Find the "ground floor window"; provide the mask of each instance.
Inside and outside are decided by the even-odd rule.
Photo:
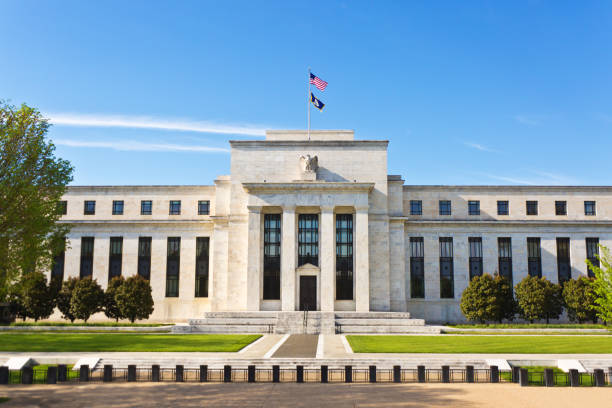
[[[599,259],[596,257],[599,253],[599,247],[598,249],[599,242],[599,238],[586,238],[586,246],[587,258],[594,266],[598,267],[600,266]],[[588,277],[595,277],[595,274],[591,267],[588,267]]]
[[[512,257],[511,242],[511,238],[505,238],[500,237],[498,240],[498,255],[499,275],[508,279],[512,287],[513,284],[512,269]]]
[[[115,277],[121,276],[122,252],[123,237],[110,237],[109,254],[109,273],[108,277],[109,281]]]
[[[298,267],[309,263],[316,266],[319,266],[318,247],[318,226],[319,222],[318,218],[318,214],[300,214],[298,220]]]
[[[353,214],[336,214],[336,300],[353,300]]]
[[[54,256],[53,261],[51,273],[51,280],[59,283],[63,282],[65,263],[65,249],[61,249],[63,250],[61,252]],[[65,244],[66,240],[64,237],[64,247],[65,248]]]
[[[93,263],[94,241],[94,237],[81,237],[81,248],[80,269],[80,273],[79,275],[81,279],[87,277],[91,277],[93,272]]]
[[[469,260],[469,277],[470,281],[473,277],[481,276],[483,272],[482,249],[482,237],[469,237],[468,239],[470,255]]]
[[[531,238],[527,238],[528,256],[528,274],[533,277],[542,278],[541,253],[541,249],[540,238]]]
[[[560,284],[571,279],[570,252],[570,238],[557,238],[557,252],[558,274],[558,280]]]
[[[195,297],[208,297],[209,269],[209,237],[196,237],[196,261],[195,284]]]
[[[263,300],[276,300],[280,299],[280,266],[281,234],[281,214],[264,214],[264,255],[263,286]]]
[[[140,276],[148,280],[150,279],[151,263],[151,247],[152,237],[139,237],[138,250],[138,260],[137,271]]]
[[[424,243],[422,237],[410,237],[410,276],[411,298],[425,298],[424,272]]]
[[[440,298],[454,298],[454,279],[453,256],[453,241],[452,237],[439,237],[440,255]]]
[[[179,284],[180,262],[180,247],[181,237],[168,237],[167,244],[167,259],[166,282],[166,297],[178,297],[179,293]]]

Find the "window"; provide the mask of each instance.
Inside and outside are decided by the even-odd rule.
[[[439,215],[451,215],[451,201],[447,200],[440,200],[439,203]]]
[[[555,201],[555,214],[558,215],[567,215],[567,202],[565,201]]]
[[[498,254],[499,270],[498,272],[500,276],[507,278],[512,287],[513,282],[512,277],[512,257],[511,242],[511,238],[498,238]]]
[[[209,237],[196,237],[196,261],[195,284],[195,297],[208,297],[209,271]]]
[[[61,252],[54,256],[51,272],[51,280],[59,283],[63,282],[64,271],[65,259],[65,249],[61,249]],[[64,248],[66,244],[65,245],[66,238],[64,238]]]
[[[453,255],[453,241],[451,237],[439,237],[440,255],[440,298],[454,298]]]
[[[151,249],[152,237],[139,237],[138,248],[138,260],[137,271],[138,275],[150,281],[151,263]]]
[[[556,238],[557,246],[557,251],[558,273],[558,280],[560,284],[561,284],[571,279],[570,252],[570,238]]]
[[[411,200],[410,203],[410,214],[413,215],[422,215],[422,201],[420,200]]]
[[[81,237],[81,248],[80,271],[80,278],[92,277],[93,267],[94,238],[95,237]]]
[[[538,215],[538,202],[536,201],[526,201],[526,214],[529,215]]]
[[[599,259],[597,257],[599,253],[599,247],[598,249],[599,242],[599,238],[586,238],[586,246],[587,258],[594,266],[599,267],[600,265]],[[591,267],[588,267],[588,277],[595,277],[595,274]]]
[[[468,201],[468,209],[469,215],[480,215],[480,201]]]
[[[353,214],[336,214],[336,300],[353,300]]]
[[[150,200],[142,200],[141,203],[141,215],[151,215],[152,213],[152,201]]]
[[[172,215],[180,215],[181,211],[181,201],[179,200],[171,200],[169,203],[169,214]]]
[[[281,238],[281,214],[264,214],[264,247],[263,294],[263,299],[280,299],[280,260]]]
[[[179,284],[180,262],[180,249],[181,237],[168,237],[167,242],[167,259],[166,282],[166,297],[178,297],[179,293]]]
[[[422,237],[410,237],[410,276],[411,298],[425,298],[424,275],[424,241]]]
[[[595,216],[596,214],[596,202],[594,201],[586,201],[584,202],[585,214],[587,216]]]
[[[497,201],[497,214],[500,215],[509,215],[509,201]]]
[[[482,249],[482,237],[468,237],[469,249],[469,280],[477,276],[481,276],[483,272]]]
[[[121,275],[122,252],[122,248],[123,238],[121,237],[110,237],[109,262],[109,277],[108,275],[109,283],[112,278],[117,277]]]
[[[94,215],[95,213],[95,201],[85,201],[84,204],[84,215]]]
[[[199,201],[198,202],[198,215],[209,215],[210,209],[210,201],[208,200],[201,200]]]
[[[533,277],[542,278],[541,255],[541,245],[540,238],[527,238],[528,258],[528,274]]]
[[[298,220],[298,267],[308,263],[318,266],[318,214],[300,214]]]
[[[61,215],[66,215],[67,213],[67,201],[59,201],[57,206],[58,212]]]
[[[112,206],[112,214],[115,215],[123,215],[124,206],[124,202],[123,200],[119,200],[119,201],[114,200]]]

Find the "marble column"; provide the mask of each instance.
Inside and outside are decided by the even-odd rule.
[[[291,207],[283,207],[281,239],[281,309],[284,311],[296,311],[295,307],[296,291],[295,287],[296,283],[296,229],[296,219],[295,206]]]
[[[356,207],[356,219],[354,231],[355,243],[355,300],[357,312],[366,312],[370,310],[369,301],[370,296],[369,291],[369,247],[368,216],[368,206],[364,207]]]
[[[334,310],[335,292],[335,247],[334,224],[334,214],[332,206],[321,206],[320,229],[320,252],[319,257],[320,263],[320,303],[321,311],[329,312]]]
[[[247,310],[256,311],[260,310],[260,300],[261,298],[260,289],[262,277],[261,275],[262,267],[261,233],[261,207],[257,206],[248,206],[248,248],[247,271]]]

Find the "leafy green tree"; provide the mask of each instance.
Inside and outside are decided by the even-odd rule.
[[[592,281],[595,280],[585,277],[581,277],[578,279],[570,279],[563,284],[563,289],[562,293],[570,321],[581,323],[587,321],[597,322],[597,313],[594,307],[595,305],[596,295]]]
[[[7,298],[10,286],[16,283],[24,273],[49,270],[54,256],[63,250],[65,243],[64,239],[68,231],[68,226],[57,223],[61,215],[58,207],[58,203],[72,177],[73,168],[68,161],[55,157],[55,146],[45,137],[50,125],[39,111],[24,104],[19,109],[0,100],[0,301]]]
[[[154,309],[154,304],[152,296],[152,289],[149,281],[138,275],[127,278],[123,284],[117,289],[116,298],[117,305],[122,314],[133,323],[138,319],[145,319],[150,316]]]
[[[70,303],[70,313],[78,319],[82,319],[85,323],[89,319],[91,315],[102,310],[103,310],[104,300],[104,291],[96,280],[89,278],[80,279],[76,284],[73,291]]]
[[[500,323],[505,319],[509,321],[513,321],[517,308],[516,302],[513,295],[512,286],[508,279],[497,274],[494,279],[497,286],[497,300],[499,303],[495,320]]]
[[[111,279],[105,292],[104,313],[108,318],[115,319],[118,323],[119,319],[125,318],[118,306],[116,300],[116,295],[119,288],[123,285],[125,281],[122,276],[118,276]]]
[[[474,277],[462,294],[460,305],[462,313],[469,320],[483,323],[487,321],[497,321],[501,322],[504,318],[508,319],[512,319],[514,312],[514,304],[511,289],[508,281],[504,278],[498,276],[494,277],[488,274],[483,274],[482,276]]]
[[[10,313],[16,317],[16,318],[20,318],[25,321],[27,317],[27,312],[23,303],[23,293],[21,289],[21,279],[12,285],[8,289],[7,298],[9,305]]]
[[[600,245],[600,254],[598,256],[601,266],[594,266],[587,258],[586,262],[595,274],[595,278],[592,284],[596,296],[594,308],[598,315],[604,322],[608,323],[612,322],[612,256],[609,249]]]
[[[71,321],[72,323],[77,318],[72,314],[70,309],[72,296],[74,289],[79,279],[74,277],[71,277],[64,281],[56,297],[56,303],[59,310],[62,314],[62,317]]]
[[[52,290],[47,284],[47,278],[43,273],[37,272],[31,272],[22,276],[20,286],[22,295],[21,300],[26,316],[35,320],[47,318],[52,314],[55,306]]]
[[[521,317],[533,323],[534,320],[546,319],[547,324],[551,319],[556,319],[561,315],[563,308],[562,290],[560,286],[549,281],[545,277],[540,278],[531,276],[527,276],[515,286],[515,292],[519,309],[519,313]]]

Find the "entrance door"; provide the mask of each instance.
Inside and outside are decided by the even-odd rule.
[[[316,310],[317,306],[316,285],[317,280],[316,276],[300,276],[300,310]]]

